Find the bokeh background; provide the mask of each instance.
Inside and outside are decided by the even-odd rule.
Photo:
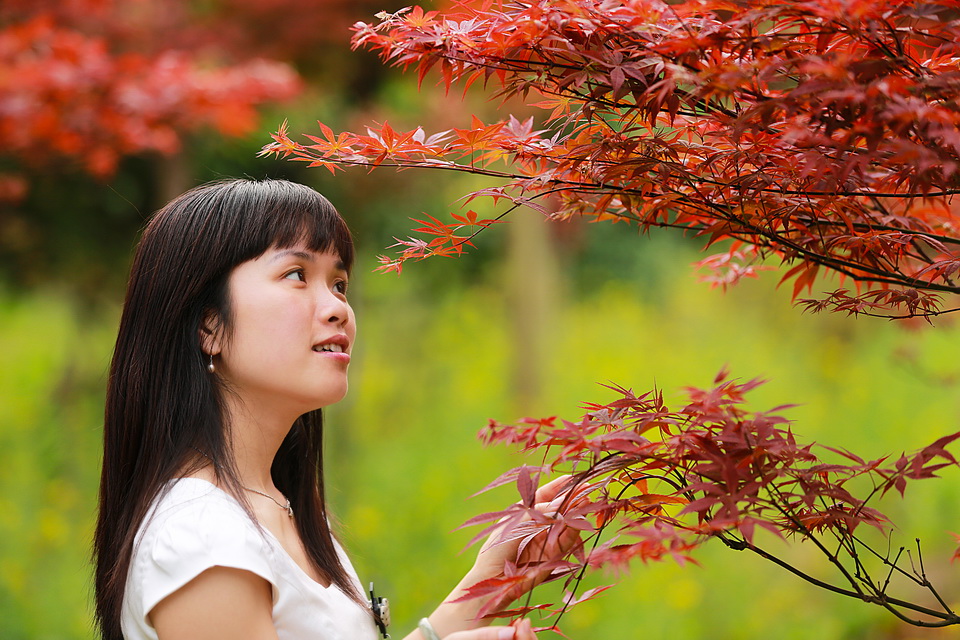
[[[679,400],[686,385],[707,385],[725,365],[737,376],[769,379],[751,401],[756,410],[797,403],[788,413],[802,437],[874,457],[917,448],[959,428],[960,334],[948,321],[929,326],[800,313],[771,272],[724,293],[697,280],[698,241],[667,233],[640,234],[628,225],[549,223],[526,211],[479,237],[476,249],[459,261],[437,259],[407,266],[402,276],[375,274],[376,256],[424,212],[442,217],[464,193],[484,185],[473,178],[389,171],[329,173],[255,155],[283,118],[297,131],[316,133],[316,119],[347,130],[373,121],[441,129],[510,108],[488,103],[480,89],[462,98],[385,68],[371,55],[349,50],[349,24],[401,6],[391,0],[126,0],[6,0],[0,8],[0,414],[0,639],[92,639],[90,546],[98,482],[104,385],[131,252],[145,219],[167,199],[198,183],[226,176],[285,177],[314,185],[335,203],[353,227],[360,252],[350,292],[361,328],[348,399],[327,411],[329,497],[360,575],[391,598],[397,638],[437,604],[469,566],[474,551],[463,549],[474,532],[457,529],[465,519],[516,499],[509,487],[470,498],[498,474],[525,461],[517,452],[481,446],[475,434],[491,417],[506,422],[526,415],[576,417],[581,402],[609,400],[608,381],[643,390],[656,386]],[[697,554],[699,566],[635,565],[627,575],[590,575],[588,585],[616,583],[616,588],[570,613],[563,625],[571,640],[639,638],[688,640],[954,638],[959,632],[913,629],[880,610],[821,591],[757,558],[709,545]],[[952,531],[960,532],[960,472],[948,469],[941,479],[922,482],[881,505],[897,523],[895,545],[922,538],[925,570],[951,603],[960,604]],[[774,549],[816,573],[824,568],[811,548],[773,544]]]

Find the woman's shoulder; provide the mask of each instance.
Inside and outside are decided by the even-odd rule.
[[[208,480],[195,477],[183,477],[171,480],[163,488],[154,501],[153,514],[159,516],[169,515],[187,509],[196,509],[215,508],[231,510],[244,513],[242,508],[235,498]]]
[[[238,526],[255,529],[255,525],[236,499],[206,480],[188,477],[172,480],[161,490],[140,528],[139,537],[143,538],[151,534],[156,534],[170,527],[202,530],[208,528],[218,529]]]
[[[134,552],[135,559],[146,560],[164,567],[193,562],[208,564],[212,562],[234,566],[246,564],[252,560],[259,566],[268,547],[264,534],[234,498],[209,482],[195,478],[183,478],[172,481],[161,492],[139,531]]]
[[[124,628],[135,637],[142,637],[130,629],[148,630],[147,615],[157,603],[195,578],[205,570],[218,566],[249,571],[276,585],[276,574],[272,554],[263,533],[234,498],[207,481],[193,478],[173,480],[162,490],[140,528],[135,544],[124,597]],[[144,637],[154,637],[145,631]]]

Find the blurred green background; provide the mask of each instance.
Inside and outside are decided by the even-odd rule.
[[[946,322],[933,327],[800,313],[771,272],[724,293],[698,281],[693,266],[699,243],[664,232],[643,236],[627,225],[551,224],[526,211],[514,215],[511,223],[480,236],[477,250],[457,261],[436,259],[408,266],[402,276],[373,274],[377,256],[423,212],[441,216],[462,194],[483,184],[464,177],[391,172],[329,174],[291,163],[254,157],[275,124],[289,117],[293,131],[312,131],[315,118],[346,128],[374,120],[452,127],[485,106],[482,96],[444,97],[431,86],[417,94],[415,80],[382,70],[367,55],[347,51],[346,34],[293,63],[307,81],[307,90],[294,102],[266,107],[257,132],[230,140],[211,131],[189,134],[182,152],[172,157],[128,156],[112,178],[95,180],[68,163],[33,167],[13,157],[2,161],[27,176],[31,188],[22,202],[2,204],[0,256],[0,639],[92,639],[90,541],[95,514],[104,386],[130,254],[143,221],[168,197],[201,181],[236,175],[289,177],[316,186],[336,204],[355,230],[360,253],[350,290],[360,327],[348,399],[327,411],[330,500],[358,572],[391,599],[397,638],[434,607],[469,567],[474,551],[463,548],[474,532],[456,529],[465,519],[517,499],[509,486],[473,499],[470,495],[524,458],[504,448],[483,448],[474,435],[491,417],[505,422],[527,415],[577,417],[579,403],[613,399],[600,383],[612,381],[641,391],[657,386],[679,401],[685,385],[707,385],[725,365],[737,376],[768,378],[750,404],[758,411],[789,402],[798,435],[870,457],[916,449],[959,427],[960,331]],[[701,566],[635,565],[628,575],[591,575],[589,584],[617,583],[616,588],[565,617],[564,629],[571,640],[635,638],[712,639],[888,639],[960,637],[960,632],[913,629],[880,610],[814,588],[757,558],[709,545],[696,555]],[[926,571],[951,602],[960,605],[951,531],[960,532],[960,472],[949,468],[942,478],[910,486],[906,500],[888,499],[881,505],[898,525],[897,545],[922,537]],[[823,567],[811,548],[772,546],[815,573]],[[350,9],[372,13],[370,2]]]

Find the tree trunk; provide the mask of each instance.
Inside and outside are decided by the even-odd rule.
[[[511,378],[515,410],[524,415],[534,410],[542,395],[544,373],[547,363],[551,339],[551,320],[555,313],[558,282],[558,261],[549,221],[533,212],[520,212],[508,224],[509,243],[507,267],[504,277],[508,279],[509,305],[512,345]]]

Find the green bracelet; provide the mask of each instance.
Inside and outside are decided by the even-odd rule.
[[[440,636],[433,627],[428,618],[424,617],[419,621],[418,628],[421,633],[424,637],[424,640],[441,640]]]

